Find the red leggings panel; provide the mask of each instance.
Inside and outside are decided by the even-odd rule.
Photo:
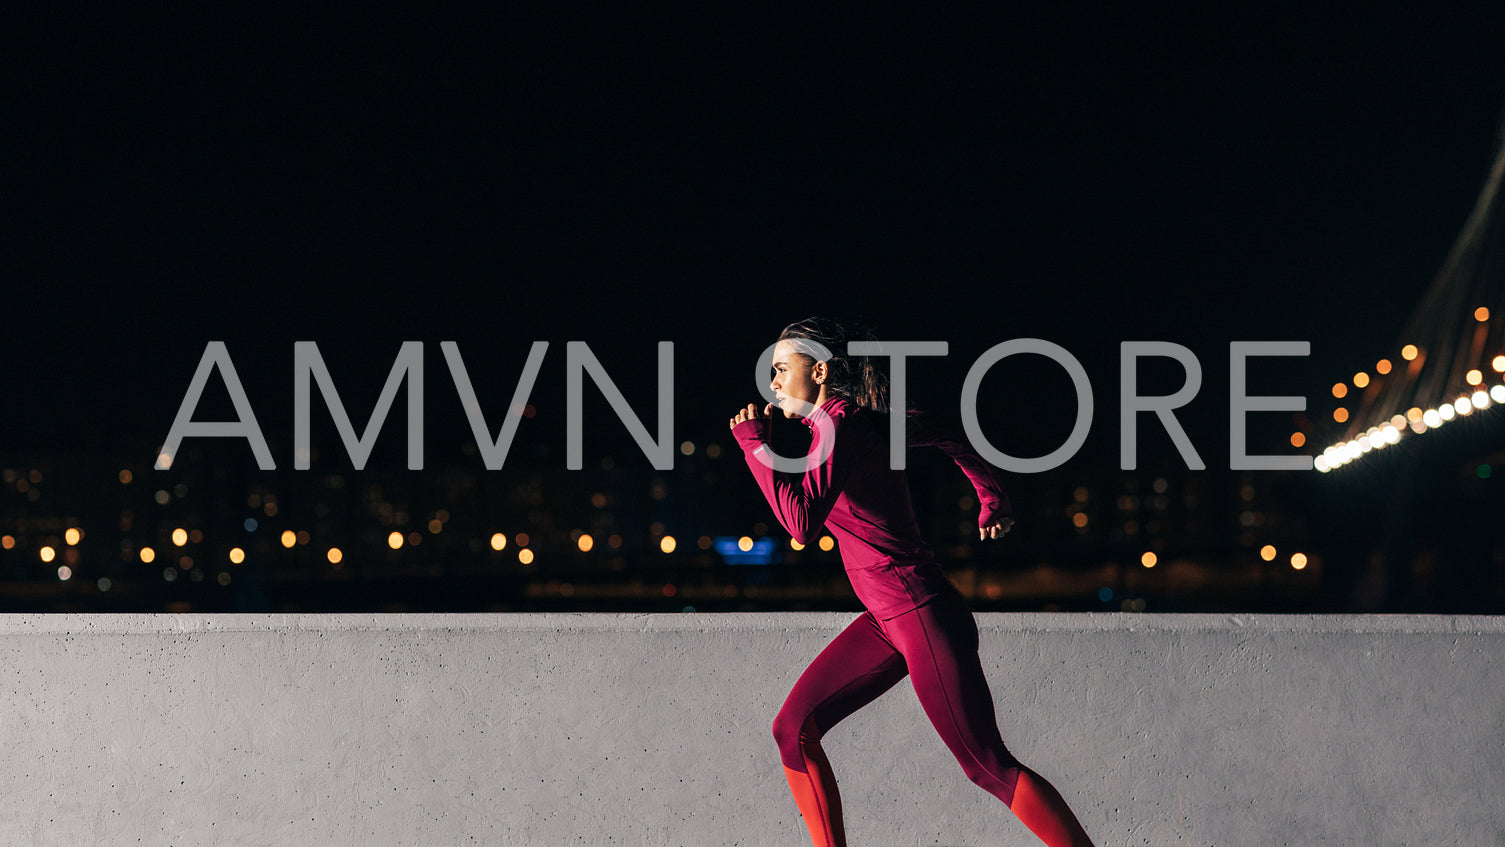
[[[869,611],[852,623],[818,655],[796,683],[772,726],[785,769],[808,773],[807,754],[833,726],[878,697],[908,675],[926,715],[969,778],[1007,804],[1012,804],[1020,765],[1001,740],[991,695],[978,655],[978,634],[974,618],[961,597],[945,597],[886,621],[878,621]]]

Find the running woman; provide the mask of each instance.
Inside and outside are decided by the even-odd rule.
[[[787,326],[773,350],[771,387],[777,400],[760,411],[751,403],[729,420],[752,474],[783,527],[801,544],[812,544],[826,527],[836,539],[853,588],[867,611],[833,640],[801,675],[772,725],[784,772],[816,847],[843,847],[845,840],[837,781],[819,742],[835,725],[909,676],[925,713],[970,780],[997,797],[1048,846],[1091,845],[1091,841],[1059,793],[1045,779],[1019,762],[1003,744],[978,652],[978,632],[971,611],[919,533],[904,472],[889,468],[887,379],[868,357],[847,355],[848,332],[835,321],[815,317]],[[947,453],[974,484],[980,503],[979,534],[982,539],[1002,538],[1012,526],[1011,505],[997,473],[973,450],[957,426],[921,412],[905,413],[908,446],[935,446]],[[765,462],[770,416],[775,408],[811,427],[812,441],[802,475],[777,472]]]

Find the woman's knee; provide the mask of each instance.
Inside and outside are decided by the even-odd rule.
[[[802,745],[819,742],[819,734],[816,730],[812,716],[805,715],[799,711],[786,708],[780,711],[773,722],[772,732],[786,766],[792,762],[803,763]]]
[[[966,776],[970,781],[992,794],[1007,802],[1011,800],[1022,765],[1006,749],[1001,751],[988,751],[976,756],[959,757],[959,761]]]
[[[775,739],[782,745],[786,743],[797,744],[801,739],[802,735],[808,734],[813,728],[813,717],[804,714],[802,710],[792,709],[786,706],[777,714],[772,725],[772,732]]]

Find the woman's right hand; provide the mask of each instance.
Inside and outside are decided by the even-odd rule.
[[[979,528],[979,536],[981,540],[997,539],[1002,537],[1009,532],[1014,523],[1013,517],[1003,517],[990,522],[985,526]]]

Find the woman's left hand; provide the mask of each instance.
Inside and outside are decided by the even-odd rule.
[[[733,429],[740,423],[751,420],[756,421],[766,421],[769,417],[774,404],[768,404],[760,414],[755,404],[749,404],[746,408],[739,411],[735,416],[730,419],[730,425]]]
[[[1010,517],[1004,517],[985,526],[979,528],[979,536],[982,540],[1002,538],[1011,528],[1015,521]]]

